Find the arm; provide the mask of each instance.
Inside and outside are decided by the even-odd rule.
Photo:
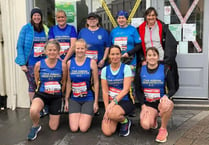
[[[101,86],[102,90],[102,94],[105,110],[106,110],[109,103],[108,88],[108,83],[106,79],[106,67],[104,67],[101,72],[101,84],[102,88]]]
[[[124,73],[123,88],[120,92],[116,98],[117,102],[118,102],[122,99],[123,99],[124,96],[129,93],[131,87],[131,83],[133,78],[133,74],[130,66],[129,65],[125,65],[124,68],[124,72],[122,73]]]
[[[124,84],[123,87],[122,91],[120,92],[116,98],[118,102],[127,94],[130,90],[132,79],[132,77],[125,77],[123,83]]]
[[[67,67],[66,63],[62,62],[62,81],[61,79],[62,87],[62,93],[64,93],[66,87],[66,83],[67,71]]]
[[[169,97],[167,98],[170,98],[176,93],[175,82],[174,78],[171,71],[167,68],[166,70],[165,68],[166,73],[165,71],[166,77],[166,82],[168,89],[168,91],[166,95]]]
[[[92,72],[93,76],[92,74],[93,78],[95,91],[95,95],[94,106],[94,112],[95,114],[98,110],[98,101],[99,87],[98,72],[98,70],[97,65],[95,60],[91,60],[91,66]]]
[[[140,51],[141,48],[142,50],[141,43],[137,43],[139,44],[136,44],[134,48],[131,50],[127,52],[129,56],[133,55]]]
[[[52,26],[49,30],[48,35],[48,40],[53,40],[55,37],[53,32],[53,28]]]
[[[69,69],[70,67],[70,61],[68,61],[67,66],[67,79],[66,86],[65,101],[65,111],[69,111],[68,110],[69,105],[68,107],[69,103],[68,104],[69,100],[69,99],[72,87],[71,89],[71,82]]]
[[[66,55],[63,61],[66,62],[67,62],[70,57],[74,54],[75,50],[74,48],[75,42],[77,39],[78,38],[70,38],[71,46],[69,49],[69,50]]]
[[[143,52],[141,43],[137,43],[139,44],[136,44],[134,48],[123,55],[123,56],[128,57],[132,55],[136,54],[137,58],[137,61],[143,61],[145,59],[144,54]]]
[[[109,103],[108,89],[108,84],[106,79],[101,79],[102,91],[103,96],[102,94],[103,98],[103,100],[105,108],[105,110],[106,110]]]
[[[99,68],[103,67],[104,64],[106,59],[107,59],[107,58],[109,51],[109,47],[106,47],[103,58],[102,57],[102,61],[101,59],[98,65],[98,67],[101,67]]]
[[[39,72],[40,68],[40,61],[39,61],[35,64],[34,71],[35,82],[38,87],[39,84],[40,76]]]
[[[139,66],[136,70],[136,73],[134,74],[136,74],[134,79],[135,93],[141,107],[142,106],[144,105],[144,100],[145,96],[142,90],[141,81],[140,75],[141,69]]]
[[[168,27],[168,25],[162,25],[164,26],[163,29],[164,29],[163,31],[163,35],[165,42],[163,42],[164,54],[164,60],[165,64],[170,65],[168,66],[172,65],[175,60],[177,53],[177,42],[174,37],[170,31]]]
[[[17,56],[15,60],[16,63],[21,66],[25,66],[26,64],[26,62],[24,52],[24,45],[26,34],[26,26],[23,26],[19,34],[16,48],[17,50]]]

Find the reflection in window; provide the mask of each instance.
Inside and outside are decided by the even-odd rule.
[[[200,49],[201,47],[202,49],[203,33],[203,12],[204,2],[203,0],[199,0],[199,1],[194,9],[188,18],[186,22],[186,24],[195,24],[196,29],[196,36],[194,36],[194,38],[196,41],[187,40],[186,42],[180,42],[185,40],[185,37],[187,37],[189,36],[186,33],[191,34],[191,33],[187,32],[192,29],[192,25],[187,25],[186,29],[181,29],[181,39],[179,42],[180,44],[184,44],[182,46],[178,48],[178,52],[181,53],[202,53],[202,50],[198,49],[198,45]],[[174,1],[180,12],[183,18],[187,15],[189,9],[192,5],[194,0],[174,0]],[[180,18],[176,15],[176,13],[170,3],[169,0],[165,0],[165,6],[171,6],[171,12],[170,17],[168,17],[170,20],[170,24],[181,24]],[[192,39],[191,35],[190,34],[190,39]],[[186,32],[184,33],[182,32]],[[184,38],[184,34],[185,36]],[[187,46],[188,44],[188,48]]]

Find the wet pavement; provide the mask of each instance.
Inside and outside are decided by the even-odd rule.
[[[117,131],[113,136],[109,137],[104,136],[101,131],[101,126],[102,116],[104,112],[104,108],[100,108],[100,115],[94,117],[91,127],[87,133],[80,133],[82,132],[72,133],[68,126],[68,114],[62,114],[58,131],[51,131],[48,126],[48,116],[40,119],[40,124],[42,125],[42,129],[39,133],[37,139],[33,141],[27,141],[26,137],[32,124],[32,123],[29,117],[29,109],[20,109],[20,108],[13,111],[9,109],[0,112],[0,145],[155,145],[159,144],[154,140],[159,130],[152,130],[146,131],[141,128],[139,124],[139,110],[136,110],[137,117],[129,117],[132,121],[131,134],[127,137],[119,137]],[[209,145],[209,111],[196,108],[186,108],[178,107],[174,109],[172,117],[169,121],[168,128],[169,135],[167,143],[162,143],[160,144],[171,145]],[[158,118],[158,124],[160,124],[160,118]]]

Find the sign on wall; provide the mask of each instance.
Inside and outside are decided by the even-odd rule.
[[[74,28],[77,28],[77,17],[76,12],[77,10],[76,5],[76,1],[70,0],[55,0],[55,11],[60,10],[60,9],[65,11],[67,16],[67,23],[72,25],[76,27]]]

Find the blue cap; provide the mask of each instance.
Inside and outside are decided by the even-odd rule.
[[[120,17],[118,16],[124,16],[127,20],[128,18],[128,13],[125,11],[122,10],[118,11],[116,18]]]

